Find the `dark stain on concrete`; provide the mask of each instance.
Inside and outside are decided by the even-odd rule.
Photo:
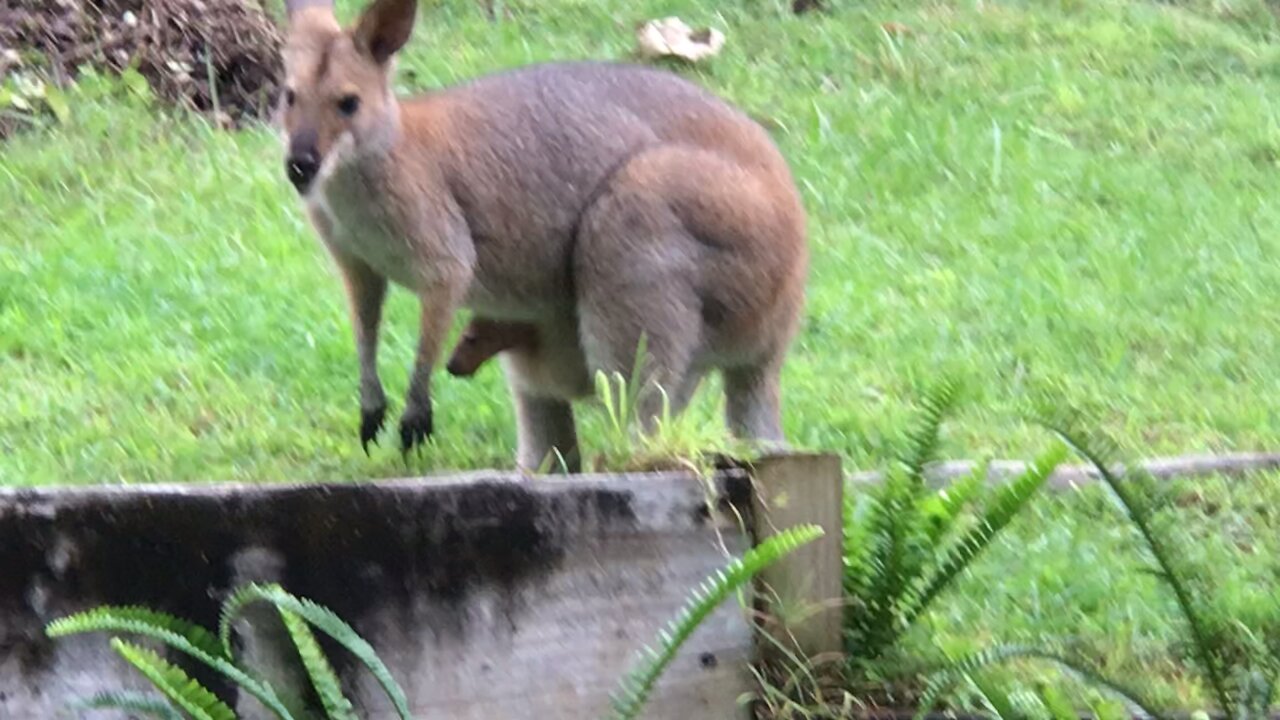
[[[636,517],[632,504],[634,495],[627,491],[602,489],[577,493],[577,498],[579,517],[585,521],[593,518],[607,525],[634,525]]]
[[[607,490],[539,494],[513,482],[480,482],[463,487],[391,488],[368,485],[321,485],[256,494],[202,495],[24,495],[0,504],[0,650],[0,657],[18,657],[24,674],[32,680],[49,664],[53,642],[44,637],[43,626],[54,617],[101,604],[140,604],[175,614],[215,629],[219,606],[234,580],[230,561],[241,548],[260,545],[284,558],[282,585],[289,591],[327,605],[362,633],[361,622],[376,612],[390,612],[411,626],[426,597],[436,632],[465,633],[467,596],[481,585],[497,591],[508,613],[519,611],[519,585],[553,570],[563,557],[567,524],[593,522],[603,525],[634,522],[631,493]],[[208,670],[173,657],[225,699],[234,703],[235,689]],[[354,673],[349,655],[319,635],[345,681]]]
[[[0,654],[16,653],[24,673],[37,673],[51,658],[53,641],[44,636],[44,625],[55,617],[101,604],[142,604],[208,626],[217,625],[219,592],[226,589],[227,577],[224,560],[236,540],[229,530],[208,520],[216,511],[216,502],[209,498],[176,496],[164,499],[142,498],[99,504],[74,503],[51,512],[25,514],[20,506],[0,509],[0,577],[7,579],[0,587]],[[224,698],[234,699],[234,688],[214,672],[173,652],[168,657]]]
[[[739,470],[725,469],[719,475],[720,487],[714,503],[716,512],[729,517],[740,517],[748,521],[752,516],[752,481],[747,473]],[[692,510],[692,520],[696,527],[712,521],[712,507],[706,502],[700,502]]]

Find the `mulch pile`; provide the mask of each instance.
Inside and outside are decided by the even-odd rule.
[[[274,18],[255,0],[0,0],[0,78],[16,69],[33,69],[55,82],[74,79],[78,68],[88,65],[103,71],[116,72],[132,66],[147,79],[155,95],[164,101],[213,115],[219,125],[235,127],[252,118],[268,117],[280,77],[280,48],[283,35]]]

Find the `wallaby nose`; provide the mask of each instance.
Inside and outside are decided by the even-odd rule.
[[[318,172],[320,165],[319,158],[313,153],[309,152],[301,154],[291,155],[286,162],[286,171],[289,180],[300,193],[305,193]]]
[[[460,358],[453,357],[446,363],[446,370],[451,376],[458,377],[469,377],[474,371],[474,369],[465,364]]]

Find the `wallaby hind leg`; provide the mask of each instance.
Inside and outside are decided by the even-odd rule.
[[[569,473],[580,472],[580,458],[573,411],[568,401],[534,396],[516,389],[513,395],[518,429],[517,448],[517,463],[521,469],[531,472],[541,470],[545,463],[550,471],[564,470]]]
[[[691,371],[690,363],[698,335],[696,310],[690,315],[678,300],[650,307],[644,312],[633,312],[629,306],[645,302],[646,293],[634,288],[621,288],[607,298],[598,298],[582,311],[581,326],[584,349],[592,369],[604,371],[611,379],[617,372],[638,391],[636,413],[642,428],[652,430],[662,413],[664,402],[672,415],[681,413],[697,385],[697,375]],[[642,336],[645,344],[639,376],[632,377]]]
[[[687,145],[655,145],[635,155],[616,171],[580,219],[574,262],[582,347],[593,367],[626,372],[641,334],[647,336],[652,372],[671,391],[673,411],[682,410],[696,384],[688,380],[697,369],[726,368],[728,404],[727,421],[733,431],[747,437],[776,443],[783,441],[779,412],[779,373],[781,359],[796,325],[806,264],[802,208],[786,180],[764,164]],[[644,408],[647,413],[657,406],[652,399]]]
[[[786,445],[781,423],[780,402],[780,363],[771,362],[760,365],[726,368],[724,372],[724,384],[726,400],[726,421],[731,432],[740,439],[752,440],[780,449]]]
[[[651,430],[663,407],[662,389],[674,415],[683,410],[698,382],[692,364],[702,339],[701,301],[697,294],[697,240],[691,236],[660,195],[624,177],[616,178],[582,217],[575,260],[580,340],[591,372],[619,373],[628,380],[640,383],[638,414],[642,427]],[[639,378],[631,378],[642,337],[645,344]]]

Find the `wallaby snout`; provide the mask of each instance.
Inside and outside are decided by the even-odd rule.
[[[538,348],[539,340],[536,328],[527,324],[486,320],[476,318],[466,327],[446,365],[447,372],[456,377],[470,377],[486,362],[501,352],[514,349],[534,350]]]
[[[288,154],[286,160],[286,173],[289,180],[298,192],[302,194],[306,193],[319,171],[321,163],[320,157],[317,147],[317,134],[313,131],[304,131],[295,134],[290,138]]]

